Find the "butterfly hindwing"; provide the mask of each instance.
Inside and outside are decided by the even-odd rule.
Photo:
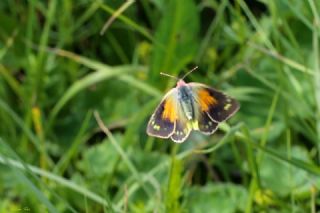
[[[148,123],[147,130],[148,135],[154,136],[162,138],[169,138],[173,133],[175,129],[175,125],[177,115],[176,108],[176,103],[174,95],[176,89],[172,89],[163,99],[151,117]]]
[[[180,118],[180,120],[177,120],[176,123],[175,130],[173,134],[172,133],[171,138],[174,142],[178,143],[180,143],[184,142],[189,135],[192,129],[190,123],[186,119]]]
[[[218,123],[212,120],[206,112],[201,112],[198,117],[197,122],[198,120],[198,130],[205,134],[209,135],[214,133],[216,130],[218,126]]]
[[[220,122],[224,121],[233,115],[239,108],[239,103],[234,99],[215,89],[209,87],[205,85],[197,83],[192,83],[188,84],[191,86],[195,94],[195,98],[199,105],[201,113],[206,112],[211,119],[211,120],[216,122]]]

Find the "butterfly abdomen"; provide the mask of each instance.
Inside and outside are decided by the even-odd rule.
[[[182,86],[178,87],[178,96],[179,102],[182,108],[184,113],[188,119],[189,120],[193,120],[195,117],[194,101],[193,100],[192,90],[187,86]]]

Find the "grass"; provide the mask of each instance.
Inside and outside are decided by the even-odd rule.
[[[320,212],[320,74],[319,55],[320,21],[319,17],[320,3],[314,0],[252,1],[203,0],[169,1],[64,1],[52,0],[48,2],[34,0],[16,4],[12,1],[0,1],[0,121],[0,212],[168,212],[172,213],[189,212]],[[240,110],[233,118],[222,124],[214,135],[207,136],[194,132],[184,144],[175,144],[171,141],[148,137],[145,132],[147,121],[164,94],[175,84],[174,80],[161,76],[160,71],[180,77],[195,66],[199,66],[198,70],[187,77],[187,81],[201,82],[224,91],[237,99],[241,104]]]

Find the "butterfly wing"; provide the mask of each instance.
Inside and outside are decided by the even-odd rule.
[[[206,85],[198,83],[189,83],[193,92],[195,101],[196,101],[199,107],[199,115],[200,113],[199,120],[203,119],[199,123],[199,129],[209,133],[210,131],[214,131],[214,123],[218,123],[226,120],[237,112],[240,106],[238,102],[234,99],[227,95],[221,92]],[[209,117],[213,123],[212,127],[208,129],[205,125],[201,127],[201,123],[203,125],[209,124]]]
[[[176,124],[177,114],[177,108],[178,106],[176,98],[176,92],[177,94],[176,88],[174,88],[169,91],[162,100],[151,117],[148,123],[147,129],[147,133],[148,135],[157,137],[162,138],[168,138],[174,133]]]
[[[202,112],[199,110],[197,118],[198,126],[197,130],[198,130],[207,135],[213,134],[217,129],[219,123],[213,120],[209,117],[208,113],[204,112]]]
[[[192,121],[189,121],[183,111],[180,104],[179,104],[177,109],[178,115],[178,119],[176,120],[175,129],[171,137],[172,140],[177,143],[181,143],[185,141],[189,135],[192,129]]]

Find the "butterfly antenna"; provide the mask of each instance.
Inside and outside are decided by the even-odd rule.
[[[180,79],[175,76],[170,75],[166,73],[160,72],[160,74],[165,76],[173,78],[177,80],[178,80]]]
[[[198,68],[198,66],[195,66],[195,67],[186,73],[181,79],[182,80],[187,76]]]

